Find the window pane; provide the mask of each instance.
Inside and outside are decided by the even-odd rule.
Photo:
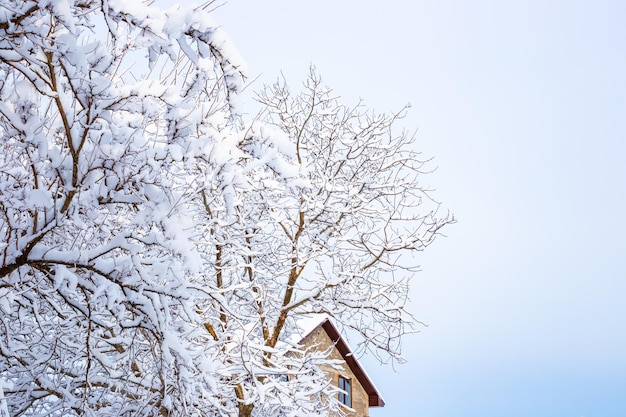
[[[351,408],[351,380],[345,377],[339,376],[338,385],[341,390],[345,391],[345,393],[339,393],[338,398],[341,403]]]

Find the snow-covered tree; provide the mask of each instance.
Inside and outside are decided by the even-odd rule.
[[[222,30],[209,16],[210,5],[162,10],[141,2],[126,0],[67,0],[33,1],[1,0],[0,5],[0,373],[0,388],[11,416],[223,416],[326,415],[339,410],[334,389],[318,368],[327,361],[325,352],[302,352],[294,342],[300,318],[323,312],[362,338],[361,348],[400,359],[400,338],[415,322],[404,310],[408,281],[416,265],[403,254],[423,250],[452,218],[437,214],[438,205],[420,184],[423,162],[411,149],[412,137],[394,130],[394,122],[405,113],[378,115],[342,105],[311,71],[302,92],[292,95],[283,81],[257,95],[264,111],[249,120],[238,112],[237,100],[244,80],[241,62]]]

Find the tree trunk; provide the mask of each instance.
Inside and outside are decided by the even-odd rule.
[[[239,403],[238,407],[239,409],[239,417],[251,417],[253,409],[254,409],[254,404],[247,404]]]

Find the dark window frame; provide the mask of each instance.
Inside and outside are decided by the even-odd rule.
[[[341,375],[338,375],[338,385],[339,389],[346,392],[338,392],[338,398],[340,403],[352,409],[352,379]]]

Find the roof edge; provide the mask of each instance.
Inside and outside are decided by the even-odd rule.
[[[347,343],[337,328],[331,321],[328,316],[315,327],[300,340],[300,344],[321,326],[335,346],[350,369],[366,392],[369,398],[369,407],[384,407],[385,402],[375,385],[354,355]]]

